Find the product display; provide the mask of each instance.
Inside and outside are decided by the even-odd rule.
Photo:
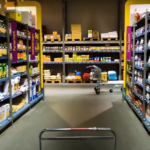
[[[53,41],[56,40],[61,41],[61,37],[60,34],[57,33],[57,31],[53,31],[53,34],[48,34],[44,35],[44,41],[48,41],[49,40]]]
[[[95,51],[110,50],[118,50],[121,48],[118,46],[106,46],[102,47],[98,46],[93,47],[91,46],[66,46],[65,49],[65,51]]]
[[[7,125],[12,122],[13,122],[15,118],[25,112],[26,110],[31,108],[31,106],[43,98],[43,92],[41,86],[41,76],[39,76],[41,71],[41,64],[40,66],[41,58],[40,53],[35,52],[35,49],[40,47],[40,43],[36,39],[39,39],[40,31],[32,28],[32,29],[26,24],[19,23],[15,21],[11,21],[8,17],[8,23],[6,20],[5,16],[1,16],[1,18],[5,18],[5,22],[1,21],[0,22],[0,29],[1,33],[0,36],[2,42],[0,44],[0,86],[1,84],[0,93],[0,131]],[[7,36],[3,36],[4,31],[2,31],[2,28],[6,28],[6,32]],[[19,17],[17,12],[15,12],[13,17]],[[31,39],[26,32],[29,32],[32,37]],[[26,26],[29,31],[23,31]],[[12,43],[7,43],[10,41],[6,38],[9,37]],[[29,41],[27,45],[27,40]],[[3,24],[5,23],[5,27]],[[10,109],[12,106],[12,110]],[[34,37],[35,34],[35,38]]]
[[[141,27],[141,25],[140,15],[136,12],[135,16],[136,26],[137,27],[133,26],[133,32],[132,37],[134,42],[135,39],[135,43],[133,43],[132,50],[133,55],[132,60],[127,62],[129,66],[129,68],[127,72],[127,82],[126,87],[128,92],[126,96],[126,99],[129,104],[133,109],[137,115],[138,115],[142,122],[146,127],[149,127],[150,121],[149,113],[150,97],[150,73],[149,71],[150,55],[148,51],[149,51],[149,38],[150,26],[149,24],[145,24],[145,25]],[[148,39],[148,44],[145,45],[147,46],[144,46],[145,42],[144,39]],[[146,18],[147,17],[143,17],[144,22]],[[147,13],[145,14],[149,16],[149,13]],[[131,73],[133,72],[134,74]]]

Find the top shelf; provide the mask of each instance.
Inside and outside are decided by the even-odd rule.
[[[120,44],[120,41],[68,41],[63,43],[67,45],[68,44]],[[55,41],[53,42],[49,41],[47,42],[43,42],[43,46],[44,45],[56,44],[54,45],[61,44],[62,45],[63,44],[62,40],[61,42]]]

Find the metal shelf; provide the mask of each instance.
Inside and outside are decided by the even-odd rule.
[[[6,60],[8,58],[5,56],[1,57],[0,56],[0,60]]]
[[[33,77],[41,74],[39,72],[31,75],[29,76]]]
[[[62,62],[43,62],[43,64],[62,64]]]
[[[112,62],[65,62],[65,64],[118,64],[121,62],[110,61]],[[43,62],[43,64],[62,64],[62,62]]]
[[[2,102],[10,98],[10,96],[6,96],[2,99],[0,99],[0,102]]]
[[[68,41],[63,43],[66,45],[69,44],[120,44],[120,41]]]
[[[65,53],[74,53],[72,52],[81,53],[120,53],[120,50],[91,50],[87,51],[82,50],[78,51],[65,51]]]
[[[22,108],[17,111],[18,112],[13,113],[13,117],[16,118],[17,117],[28,109],[30,108],[30,104],[25,104]]]
[[[4,78],[2,78],[1,77],[0,82],[4,82],[8,80],[8,77]]]
[[[112,61],[110,62],[64,62],[67,64],[119,64],[119,62]]]
[[[17,73],[19,74],[15,74],[10,77],[13,78],[24,76],[28,74],[26,73]]]
[[[61,50],[43,50],[43,53],[63,53],[63,51]]]
[[[136,69],[144,71],[144,68],[143,67],[135,66],[135,70]]]
[[[36,98],[31,101],[30,102],[31,105],[36,104],[34,103],[38,102],[39,99],[43,98],[43,94],[40,95]]]
[[[62,46],[63,42],[62,41],[60,42],[56,41],[52,42],[50,41],[46,41],[48,42],[43,42],[43,45],[52,45],[50,44],[54,45],[55,44],[56,45],[61,44]]]
[[[36,83],[35,85],[30,86],[30,88],[34,88],[34,87],[39,85],[41,82],[38,82],[40,83]]]
[[[8,119],[6,119],[0,123],[0,129],[2,129],[8,125],[10,122],[11,124],[12,118]]]
[[[134,111],[138,116],[142,121],[143,116],[142,118],[142,114],[139,109],[139,108],[136,107],[132,102],[128,96],[126,96],[126,99],[129,105],[133,108]]]
[[[20,60],[17,62],[12,62],[12,64],[16,64],[23,63],[27,62],[27,60]]]
[[[39,63],[39,60],[30,60],[30,63]]]
[[[133,92],[139,99],[143,101],[143,96],[139,94],[134,90]]]
[[[3,38],[7,38],[6,34],[0,34],[0,37]]]
[[[23,92],[19,92],[16,94],[12,95],[12,97],[13,99],[23,94],[21,93]]]

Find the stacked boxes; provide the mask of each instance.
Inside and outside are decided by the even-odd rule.
[[[54,58],[54,62],[62,62],[62,58]]]
[[[51,57],[48,55],[43,55],[43,62],[50,62],[51,61]]]
[[[53,34],[50,34],[44,35],[44,41],[51,40],[55,39],[60,39],[60,34],[57,33],[57,31],[53,31]],[[59,41],[60,41],[61,40],[59,40]]]
[[[73,24],[71,25],[72,39],[80,39],[81,40],[82,35],[81,28],[81,24]]]
[[[0,106],[0,123],[3,122],[7,117],[8,119],[10,112],[9,114],[10,108],[10,104],[7,104]]]
[[[44,70],[44,80],[50,79],[51,74],[50,70]]]

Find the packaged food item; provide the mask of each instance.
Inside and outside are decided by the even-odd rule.
[[[3,65],[4,64],[0,63],[0,78],[4,77],[3,76]]]

